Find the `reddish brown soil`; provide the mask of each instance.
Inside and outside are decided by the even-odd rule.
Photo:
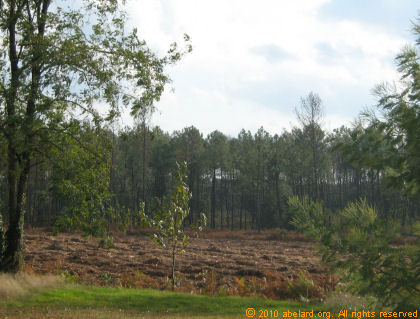
[[[78,234],[61,234],[54,236],[49,232],[27,231],[25,235],[25,258],[27,267],[38,273],[64,273],[72,279],[96,285],[115,285],[163,288],[168,287],[171,261],[168,251],[159,247],[151,241],[144,232],[132,232],[125,236],[114,235],[115,247],[108,249],[98,247],[99,239],[84,239]],[[299,270],[305,270],[314,281],[323,281],[327,276],[326,272],[320,264],[320,258],[311,242],[305,241],[299,236],[291,235],[279,239],[275,232],[225,232],[201,233],[199,238],[192,238],[186,252],[177,258],[177,268],[181,290],[202,290],[209,284],[209,274],[214,274],[228,282],[244,277],[265,280],[271,276],[286,281],[296,277]]]

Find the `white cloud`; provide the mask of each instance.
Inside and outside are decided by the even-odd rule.
[[[296,122],[292,113],[285,115],[278,111],[244,100],[227,98],[223,93],[216,91],[206,91],[198,89],[192,89],[188,94],[189,103],[184,105],[182,104],[186,97],[179,94],[164,94],[161,107],[157,113],[153,118],[152,123],[160,126],[170,131],[179,130],[187,126],[194,126],[200,129],[204,136],[217,129],[231,136],[236,136],[242,128],[255,132],[262,124],[266,130],[273,133],[281,133],[282,129]]]
[[[144,0],[128,2],[128,8],[133,23],[152,48],[164,54],[172,41],[181,39],[185,32],[192,37],[194,51],[170,71],[176,91],[172,94],[166,93],[157,106],[162,114],[154,116],[154,122],[166,130],[180,129],[193,124],[206,133],[217,129],[235,136],[240,128],[254,130],[262,125],[269,131],[277,132],[294,120],[293,107],[299,102],[299,98],[311,91],[319,93],[331,113],[327,115],[334,124],[349,120],[349,105],[359,103],[352,112],[355,116],[360,108],[373,101],[369,91],[377,82],[396,79],[396,72],[392,60],[406,40],[393,35],[388,35],[382,28],[369,26],[353,21],[320,20],[317,12],[329,0],[309,0],[289,1],[267,0],[258,1],[244,0]],[[278,59],[270,59],[254,50],[259,47],[277,48],[280,53]]]

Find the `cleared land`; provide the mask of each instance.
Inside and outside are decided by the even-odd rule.
[[[244,278],[246,283],[250,283],[256,286],[269,285],[271,281],[276,283],[289,281],[296,278],[300,270],[304,270],[312,280],[322,286],[333,284],[333,282],[321,264],[313,244],[296,235],[283,235],[283,239],[274,231],[267,232],[233,231],[201,233],[199,238],[193,238],[185,253],[178,258],[177,264],[179,291],[192,292],[206,292],[211,294],[254,295],[257,289],[252,289],[249,284],[242,285],[239,279]],[[124,236],[116,236],[114,248],[99,248],[99,239],[84,239],[78,234],[61,234],[54,236],[49,232],[27,231],[25,235],[25,256],[27,267],[39,274],[64,274],[73,281],[96,285],[118,286],[144,288],[169,288],[169,278],[171,261],[167,251],[156,246],[144,232],[132,232]],[[268,297],[279,299],[285,298],[281,294],[277,296],[271,292]]]

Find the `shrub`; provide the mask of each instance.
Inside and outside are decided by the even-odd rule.
[[[137,272],[134,275],[130,274],[121,274],[120,279],[120,283],[122,287],[129,288],[143,288],[141,289],[147,288],[160,289],[161,287],[159,283],[154,279],[150,276],[139,271],[135,271]]]
[[[101,273],[101,278],[102,278],[104,282],[107,286],[111,284],[112,280],[113,279],[111,274],[104,272]]]
[[[67,283],[77,284],[81,283],[81,279],[78,273],[65,269],[67,270],[63,270],[65,271],[61,273],[61,275]]]
[[[114,247],[114,241],[113,237],[109,236],[106,237],[101,239],[98,246],[101,248],[103,248],[108,249]]]
[[[309,301],[310,298],[317,294],[316,291],[315,287],[316,287],[314,282],[304,271],[300,270],[296,279],[288,282],[288,285],[292,293],[292,295],[294,295],[298,297],[302,300]]]

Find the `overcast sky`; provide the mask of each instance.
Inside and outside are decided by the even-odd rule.
[[[173,41],[181,42],[184,32],[192,37],[193,52],[168,71],[173,81],[174,92],[168,89],[156,105],[158,110],[152,119],[152,124],[160,126],[163,130],[172,132],[193,125],[206,135],[216,129],[235,137],[242,128],[254,132],[262,126],[271,133],[277,133],[296,124],[294,110],[301,98],[311,91],[318,93],[323,101],[325,113],[324,127],[329,130],[351,122],[362,109],[375,104],[375,98],[372,94],[373,87],[382,82],[398,79],[394,58],[404,45],[413,42],[414,38],[411,32],[411,21],[415,21],[420,8],[419,0],[191,0],[132,0],[127,3],[132,24],[138,27],[139,35],[146,40],[149,46],[158,52],[165,53]]]

